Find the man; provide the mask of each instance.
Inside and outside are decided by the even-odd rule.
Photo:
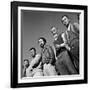
[[[52,76],[57,75],[55,68],[55,57],[54,52],[51,46],[50,45],[46,45],[46,43],[47,43],[45,38],[44,37],[40,37],[38,41],[39,44],[41,48],[42,61],[43,67],[44,76]]]
[[[67,15],[63,15],[62,18],[62,20],[61,20],[64,25],[66,26],[68,32],[69,30],[70,32],[70,30],[78,34],[79,34],[79,24],[75,22],[72,24],[71,21]]]
[[[26,77],[26,70],[29,66],[29,60],[28,59],[24,59],[23,70],[23,77]]]
[[[65,16],[62,16],[62,20],[61,20],[64,25],[65,25],[67,29],[64,33],[66,34],[67,38],[67,42],[70,47],[71,59],[72,57],[74,65],[78,72],[79,74],[79,24],[77,23],[72,24],[68,16],[67,15],[63,15]]]
[[[36,49],[32,47],[33,48],[30,48],[29,52],[30,50],[31,60],[30,65],[26,71],[27,78],[28,77],[32,77],[43,76],[42,68],[41,63],[41,55],[40,54],[36,54]]]
[[[59,75],[64,75],[77,74],[77,73],[76,69],[75,69],[70,57],[68,52],[70,49],[71,48],[67,45],[66,41],[67,41],[66,37],[64,33],[60,34],[58,32],[56,28],[54,27],[52,27],[51,30],[50,30],[54,38],[54,42],[53,42],[56,52],[56,57],[57,59],[55,65],[56,65],[56,69]]]
[[[66,48],[66,49],[70,50],[70,49],[67,44],[67,38],[65,33],[63,33],[59,34],[57,29],[55,28],[57,27],[51,27],[51,30],[50,30],[54,38],[54,45],[57,50],[60,46],[61,47],[65,46]]]

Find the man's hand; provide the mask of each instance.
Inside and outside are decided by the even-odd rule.
[[[65,44],[63,42],[62,44],[58,45],[60,44],[56,44],[56,48],[59,49],[57,48],[65,47]]]

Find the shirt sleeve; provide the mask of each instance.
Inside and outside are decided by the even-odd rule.
[[[55,55],[52,47],[50,46],[48,46],[49,53],[50,55],[49,60],[50,58],[50,63],[53,64],[55,60]]]

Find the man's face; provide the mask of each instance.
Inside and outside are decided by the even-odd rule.
[[[64,16],[62,19],[62,22],[67,28],[69,24],[69,20],[68,17]]]
[[[31,51],[30,49],[30,54],[33,58],[34,57],[36,53],[34,49],[33,49]]]
[[[29,63],[26,59],[24,62],[24,66],[26,67],[30,64]]]
[[[40,47],[44,48],[42,47],[44,47],[44,43],[43,39],[39,39],[39,43]]]
[[[51,32],[53,35],[53,37],[56,33],[57,35],[57,31],[55,27],[53,27],[52,29],[51,27]]]

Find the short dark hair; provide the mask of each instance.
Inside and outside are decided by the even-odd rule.
[[[50,29],[55,28],[53,27],[57,28],[55,26],[51,26]]]
[[[70,23],[70,17],[69,19],[68,15],[63,15],[61,19],[62,24],[63,23],[62,19],[63,17],[67,17],[69,20]]]
[[[68,15],[63,15],[62,18],[65,17],[67,17],[69,19]]]
[[[47,42],[46,39],[44,37],[40,37],[38,40],[42,39],[46,45]]]
[[[28,59],[24,59],[24,63],[26,60],[29,64],[29,60]]]
[[[29,51],[34,50],[36,53],[36,49],[33,47],[29,49]]]

